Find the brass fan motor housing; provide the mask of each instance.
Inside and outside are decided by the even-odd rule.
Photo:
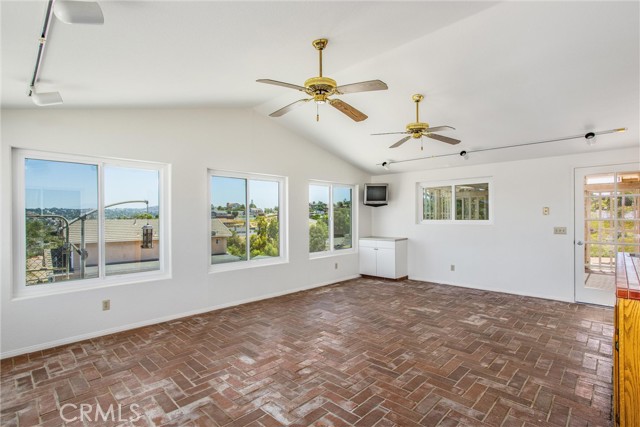
[[[336,81],[330,78],[326,77],[312,77],[304,82],[304,87],[306,88],[309,95],[319,95],[323,94],[327,96],[333,95],[336,91],[337,85]]]
[[[422,134],[422,132],[424,132],[429,128],[429,124],[428,123],[420,122],[416,122],[414,123],[410,123],[406,126],[406,130],[408,133],[412,133],[412,137],[416,139],[417,139],[421,138]]]

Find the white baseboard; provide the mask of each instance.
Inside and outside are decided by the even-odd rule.
[[[523,296],[532,297],[551,300],[572,303],[576,301],[572,298],[565,298],[557,296],[542,295],[533,293],[517,291],[507,289],[492,287],[479,287],[467,284],[423,278],[414,276],[410,276],[409,279],[413,280],[458,287],[460,287],[477,290],[504,293]]]
[[[26,354],[99,337],[142,327],[209,312],[235,306],[268,299],[325,286],[361,277],[357,274],[329,281],[273,293],[266,294],[259,296],[189,311],[124,325],[89,333],[47,342],[4,352],[0,352],[0,359]]]

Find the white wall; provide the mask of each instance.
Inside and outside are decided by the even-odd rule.
[[[568,301],[574,301],[574,244],[574,168],[632,162],[639,168],[640,152],[635,148],[576,155],[395,174],[374,177],[372,182],[388,182],[390,186],[390,204],[373,210],[373,235],[409,237],[409,278],[414,279]],[[437,181],[469,178],[492,177],[493,207],[494,219],[492,225],[436,224],[418,224],[416,210],[416,182]],[[553,235],[553,226],[568,227],[568,235]],[[545,206],[550,208],[550,215],[544,217],[541,210]],[[450,271],[450,264],[455,264],[455,271]]]
[[[277,125],[274,120],[262,118],[250,110],[185,109],[175,110],[2,110],[0,173],[1,335],[2,358],[160,320],[338,281],[358,275],[357,254],[346,255],[310,260],[308,256],[308,179],[319,179],[360,185],[369,180],[367,174]],[[21,256],[13,252],[11,241],[11,146],[59,152],[171,163],[172,279],[18,300],[12,298],[12,256]],[[207,168],[281,175],[289,177],[289,263],[214,274],[208,272],[208,213]],[[370,211],[361,207],[359,217],[359,234],[370,234]],[[102,299],[111,299],[111,311],[101,312]]]

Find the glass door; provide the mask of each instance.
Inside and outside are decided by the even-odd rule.
[[[619,252],[640,253],[640,172],[637,164],[592,168],[576,169],[575,183],[576,187],[575,250],[575,301],[612,306],[615,300],[615,277],[616,255]]]

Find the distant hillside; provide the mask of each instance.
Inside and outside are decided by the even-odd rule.
[[[57,215],[62,216],[67,219],[72,220],[89,211],[89,210],[58,208],[52,207],[54,208],[38,209],[26,209],[27,214],[34,215],[42,214],[45,215]],[[142,214],[147,212],[147,208],[144,207],[140,208],[109,208],[105,210],[105,219],[122,219],[133,218],[137,215]],[[149,206],[149,213],[155,217],[157,217],[159,213],[159,206]],[[92,217],[96,217],[96,213],[90,216]]]

